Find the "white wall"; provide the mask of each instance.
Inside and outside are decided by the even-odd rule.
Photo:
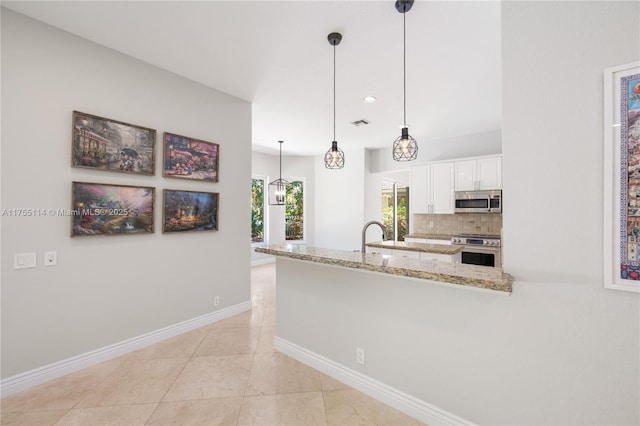
[[[155,234],[144,235],[70,238],[70,217],[2,217],[2,379],[214,311],[213,295],[220,295],[220,309],[250,300],[250,251],[247,242],[250,231],[250,194],[251,108],[249,104],[2,8],[2,164],[2,208],[71,208],[71,181],[81,181],[152,186],[156,188]],[[157,129],[156,176],[146,176],[70,168],[72,110],[76,110]],[[162,133],[166,131],[220,143],[221,156],[219,184],[162,178]],[[161,234],[162,189],[166,188],[220,192],[219,232]],[[13,253],[38,252],[37,269],[12,270]],[[42,255],[45,250],[58,251],[58,267],[42,267]]]
[[[603,68],[637,61],[640,50],[640,6],[638,2],[515,2],[502,2],[503,44],[503,149],[504,195],[510,207],[504,213],[505,270],[515,276],[512,296],[505,297],[437,286],[411,280],[286,260],[278,263],[278,336],[461,417],[480,424],[640,424],[640,294],[603,289],[602,191],[603,109]],[[367,350],[367,364],[363,368],[354,363],[357,345]],[[551,209],[534,209],[531,204],[544,201]]]
[[[341,169],[325,169],[322,156],[315,159],[315,235],[314,246],[348,250],[360,250],[361,242],[361,230],[366,218],[364,217],[365,199],[365,149],[345,151],[345,167]]]

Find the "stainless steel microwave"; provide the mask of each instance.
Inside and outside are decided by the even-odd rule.
[[[502,191],[498,190],[493,190],[489,191],[455,191],[455,213],[502,213]]]

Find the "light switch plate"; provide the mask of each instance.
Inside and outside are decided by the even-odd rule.
[[[14,269],[36,268],[36,252],[31,252],[29,253],[19,253],[14,255]]]

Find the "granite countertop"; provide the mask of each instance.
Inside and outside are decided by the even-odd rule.
[[[303,245],[284,244],[256,247],[256,252],[294,259],[350,268],[359,269],[433,281],[500,292],[508,295],[512,290],[512,276],[503,272],[502,268],[497,268],[457,263],[452,263],[429,260],[412,259],[407,257],[385,255],[321,248]]]
[[[411,234],[405,235],[405,238],[415,238],[432,239],[449,240],[449,241],[452,239],[453,235],[441,234],[437,234],[417,233],[413,233],[415,234]]]
[[[464,249],[464,246],[452,244],[432,244],[408,242],[382,241],[365,244],[369,247],[411,251],[432,253],[450,255],[454,255],[460,252]]]

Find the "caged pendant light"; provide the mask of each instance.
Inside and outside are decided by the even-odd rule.
[[[277,142],[280,144],[280,152],[279,157],[280,161],[279,178],[269,183],[268,188],[268,193],[269,205],[286,205],[286,192],[291,183],[287,181],[282,179],[282,144],[285,143],[281,140]]]
[[[393,144],[393,159],[396,161],[411,161],[417,159],[418,147],[416,140],[409,135],[406,120],[406,14],[411,8],[413,6],[414,0],[397,0],[395,3],[395,7],[397,11],[403,14],[403,83],[404,87],[403,92],[403,108],[404,112],[403,121],[403,127],[401,132],[401,136],[396,139]]]
[[[335,135],[336,121],[336,65],[335,67],[336,59],[336,51],[335,47],[339,44],[342,38],[341,33],[330,33],[328,36],[328,42],[334,47],[333,58],[334,56],[333,65],[333,139],[331,148],[326,153],[324,159],[325,167],[329,169],[340,169],[344,167],[344,152],[338,148]]]

